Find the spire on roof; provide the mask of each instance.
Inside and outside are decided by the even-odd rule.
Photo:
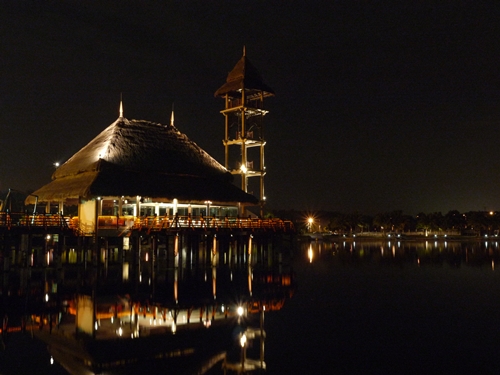
[[[243,49],[243,56],[246,56],[246,47],[244,44]]]
[[[122,95],[121,93],[120,100],[120,105],[119,114],[119,118],[123,118],[123,108],[122,99]]]
[[[171,126],[174,126],[174,103],[172,103],[172,109],[170,123]]]

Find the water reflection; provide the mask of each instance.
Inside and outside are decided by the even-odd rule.
[[[345,262],[404,264],[421,266],[426,265],[447,265],[455,267],[465,266],[488,266],[495,270],[495,264],[500,258],[499,241],[469,241],[465,242],[457,241],[360,241],[325,242],[319,241],[312,241],[306,245],[306,253],[308,262],[319,261],[323,258],[328,259],[332,257]]]
[[[48,344],[50,351],[42,361],[53,366],[61,363],[73,373],[105,372],[110,373],[163,373],[167,362],[172,374],[182,367],[184,373],[196,373],[211,370],[216,364],[219,370],[247,371],[265,367],[264,354],[264,314],[279,311],[294,293],[295,282],[291,264],[290,246],[280,240],[274,245],[269,236],[256,234],[223,237],[224,233],[218,233],[212,237],[191,235],[160,238],[137,238],[137,252],[130,251],[134,246],[132,239],[129,247],[115,248],[111,240],[96,255],[93,248],[68,250],[65,259],[55,252],[41,266],[29,261],[26,265],[16,261],[23,256],[12,251],[12,258],[3,269],[0,286],[0,318],[5,319],[0,329],[0,342],[5,350],[0,353],[0,367],[4,375],[19,373],[8,359],[20,355],[14,351],[15,342],[32,336]],[[34,360],[28,372],[36,372],[38,364]]]
[[[297,292],[282,311],[266,320],[269,340],[266,344],[266,356],[269,368],[280,374],[310,374],[314,373],[345,374],[500,374],[497,355],[500,351],[500,317],[500,275],[495,269],[500,253],[497,241],[430,241],[369,241],[305,242],[300,244],[294,264],[298,286]]]

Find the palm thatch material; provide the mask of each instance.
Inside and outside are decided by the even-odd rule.
[[[34,192],[40,202],[62,201],[81,198],[86,199],[99,196],[138,196],[169,200],[176,199],[193,202],[208,200],[218,202],[255,204],[259,200],[232,184],[232,176],[224,167],[172,125],[164,125],[141,120],[130,120],[120,117],[55,171],[52,176],[53,181]],[[26,200],[27,204],[33,203],[34,197],[29,196]]]

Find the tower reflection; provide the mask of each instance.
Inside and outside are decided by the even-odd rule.
[[[151,374],[168,362],[170,367],[202,371],[217,367],[226,372],[265,368],[264,344],[265,338],[264,314],[281,309],[287,299],[294,295],[295,282],[290,260],[290,246],[276,245],[274,240],[266,236],[185,234],[145,236],[127,239],[130,248],[103,241],[96,257],[92,246],[68,249],[63,258],[56,253],[53,261],[37,266],[12,265],[3,275],[1,315],[5,318],[2,328],[2,342],[8,346],[10,336],[16,334],[30,335],[47,343],[53,360],[76,372],[82,370],[95,372],[128,373],[133,369],[144,370],[145,362]],[[259,344],[249,345],[253,340]]]

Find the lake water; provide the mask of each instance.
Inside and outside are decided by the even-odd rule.
[[[364,242],[297,243],[290,259],[284,259],[283,266],[292,270],[296,287],[292,298],[288,299],[281,310],[266,313],[264,322],[267,335],[265,346],[266,374],[500,374],[500,252],[498,243],[493,241],[446,242],[442,241]],[[0,375],[32,373],[63,374],[64,370],[56,364],[51,366],[45,345],[25,336],[11,336],[6,351],[0,351]],[[130,368],[120,373],[141,373],[141,367]],[[155,373],[170,373],[160,366],[155,366]]]
[[[320,243],[302,244],[296,253],[293,263],[298,286],[294,296],[277,314],[267,314],[266,323],[268,338],[265,355],[270,374],[499,374],[500,368],[500,269],[495,270],[495,262],[500,268],[500,253],[496,242],[422,242],[385,242],[335,243]]]

